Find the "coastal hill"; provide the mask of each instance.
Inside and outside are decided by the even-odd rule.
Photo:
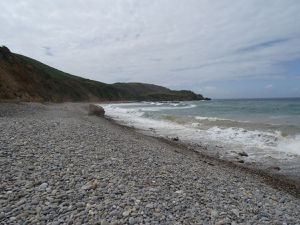
[[[111,101],[134,100],[164,101],[167,100],[175,101],[186,100],[202,100],[206,99],[202,95],[189,91],[184,90],[178,91],[171,90],[167,88],[151,84],[139,83],[122,83],[108,84],[83,78],[66,73],[51,67],[31,58],[11,52],[6,46],[0,47],[0,100],[40,101],[62,102],[67,101]]]

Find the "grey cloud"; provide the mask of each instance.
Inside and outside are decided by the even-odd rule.
[[[240,49],[236,52],[240,53],[254,51],[265,48],[273,47],[274,45],[279,44],[285,42],[286,42],[290,39],[284,38],[286,39],[278,39],[267,41],[250,46],[243,48]]]
[[[0,19],[1,32],[0,43],[6,45],[16,52],[27,55],[70,73],[105,82],[130,81],[150,82],[184,89],[189,88],[197,90],[201,83],[217,80],[236,79],[267,76],[271,78],[285,73],[284,68],[277,67],[279,62],[300,58],[300,28],[296,21],[300,21],[300,1],[296,0],[251,0],[212,1],[208,0],[175,0],[171,1],[163,0],[154,1],[134,0],[90,0],[84,1],[80,0],[24,1],[0,1],[1,14]],[[40,51],[44,46],[51,46],[51,48]]]

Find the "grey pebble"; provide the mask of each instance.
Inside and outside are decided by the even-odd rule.
[[[47,186],[48,188],[48,183],[43,183],[37,188],[42,191],[45,190],[46,190]]]

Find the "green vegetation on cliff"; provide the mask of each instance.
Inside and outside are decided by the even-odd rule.
[[[66,73],[46,65],[28,57],[13,53],[6,47],[0,47],[0,100],[7,100],[34,101],[50,101],[54,102],[71,101],[106,101],[129,100],[149,100],[153,101],[178,100],[200,100],[204,99],[202,95],[198,95],[190,91],[174,91],[167,88],[151,84],[137,83],[122,83],[108,84],[83,78]]]

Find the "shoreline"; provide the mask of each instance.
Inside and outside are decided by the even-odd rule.
[[[297,224],[300,218],[300,199],[288,191],[290,186],[273,186],[267,183],[265,178],[248,170],[197,154],[186,148],[170,142],[142,134],[131,128],[117,124],[103,117],[89,116],[86,103],[41,104],[37,103],[23,103],[21,104],[0,104],[0,223],[7,224],[65,224],[97,224],[106,225],[131,224],[244,224]]]
[[[299,164],[298,165],[300,158],[287,152],[281,152],[280,149],[273,150],[272,154],[268,154],[268,151],[262,151],[262,149],[256,149],[257,151],[241,146],[238,148],[234,148],[224,145],[216,140],[209,140],[211,141],[189,138],[197,134],[190,132],[184,135],[182,127],[178,128],[179,132],[171,132],[172,126],[167,124],[165,129],[161,128],[161,125],[153,124],[155,125],[150,124],[151,120],[147,121],[148,118],[153,119],[148,115],[140,118],[138,113],[137,115],[129,113],[125,113],[117,108],[116,112],[112,109],[108,107],[108,113],[105,115],[115,122],[124,126],[132,126],[139,132],[149,136],[170,140],[170,143],[176,143],[183,147],[199,153],[199,154],[214,158],[220,161],[228,162],[242,168],[246,168],[255,172],[263,174],[276,180],[282,181],[296,188],[293,189],[300,189]],[[158,120],[152,119],[153,123],[160,121]],[[279,154],[286,154],[286,158],[285,158]],[[259,154],[263,155],[265,156],[260,158]],[[255,155],[258,151],[258,157]],[[253,136],[251,140],[255,140]],[[278,140],[275,135],[275,140]],[[155,119],[157,115],[154,114]],[[138,119],[134,120],[136,116]],[[146,122],[142,121],[144,118]],[[162,121],[167,123],[165,120]],[[260,137],[261,134],[257,135]],[[248,128],[242,127],[244,129]]]
[[[252,173],[258,175],[263,178],[264,182],[279,190],[285,191],[291,194],[300,199],[300,181],[285,176],[280,174],[258,168],[255,167],[255,164],[248,164],[240,163],[236,161],[232,161],[225,159],[218,158],[195,149],[193,145],[179,141],[174,141],[166,137],[160,137],[148,134],[142,130],[140,132],[137,128],[124,125],[119,123],[115,120],[109,117],[110,116],[105,116],[105,118],[112,123],[123,128],[128,129],[134,132],[137,132],[142,135],[149,137],[154,138],[162,142],[169,144],[170,146],[174,146],[181,150],[180,153],[195,156],[201,161],[208,164],[219,163],[230,167],[234,169],[244,170],[244,171]]]

